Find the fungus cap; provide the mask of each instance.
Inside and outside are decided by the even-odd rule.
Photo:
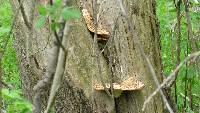
[[[145,85],[140,81],[134,78],[135,77],[132,77],[128,78],[129,79],[123,81],[119,84],[120,83],[112,83],[113,89],[116,90],[128,91],[141,90],[143,88],[144,88]],[[105,89],[102,84],[96,83],[94,85],[94,89],[98,91],[102,90],[106,90]],[[112,88],[111,87],[109,83],[105,83],[105,87],[108,89]]]

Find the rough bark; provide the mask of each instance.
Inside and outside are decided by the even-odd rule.
[[[113,62],[116,61],[112,67],[114,79],[112,80],[115,82],[120,82],[128,78],[133,76],[137,79],[142,81],[146,87],[139,91],[123,91],[119,98],[112,99],[108,94],[103,91],[95,91],[92,86],[93,81],[97,81],[101,84],[98,71],[98,67],[94,59],[93,48],[93,34],[88,31],[86,24],[83,18],[71,21],[73,24],[69,31],[67,45],[68,55],[66,61],[65,77],[63,78],[63,82],[55,101],[55,111],[58,113],[89,113],[93,112],[102,113],[141,113],[141,111],[145,98],[152,93],[156,86],[153,80],[147,67],[146,68],[140,54],[133,42],[132,35],[129,29],[125,18],[120,13],[120,9],[114,0],[104,0],[107,1],[98,6],[99,12],[98,12],[101,22],[106,26],[110,33],[116,32],[109,37],[113,37],[113,42],[108,46],[115,49],[108,49],[108,56],[113,56]],[[30,32],[24,22],[21,14],[18,15],[14,29],[15,43],[15,48],[17,52],[17,55],[23,87],[23,91],[27,99],[31,101],[34,95],[33,87],[39,79],[41,79],[45,71],[40,69],[45,69],[47,62],[47,51],[51,46],[54,39],[46,26],[40,30],[33,29],[33,33],[32,46],[33,58],[29,64],[26,57],[26,38],[29,37]],[[161,64],[159,30],[159,26],[157,22],[155,11],[155,1],[150,0],[144,1],[146,2],[135,0],[127,0],[122,3],[126,9],[129,18],[133,24],[134,30],[138,33],[146,54],[149,58],[156,71],[157,76],[160,81],[161,78]],[[155,113],[153,112],[163,113],[163,108],[162,101],[159,95],[157,95],[144,111],[144,113]],[[102,54],[100,58],[103,82],[110,82],[109,77],[111,73],[110,72],[107,60]],[[31,5],[31,1],[24,1],[25,10],[27,15],[31,15],[28,9]],[[80,1],[76,0],[77,1],[72,0],[69,5],[80,7]],[[19,5],[19,4],[14,1],[13,6],[14,12]],[[116,18],[117,20],[117,28],[115,31],[114,29]],[[90,4],[90,0],[87,1],[81,0]],[[88,4],[89,10],[92,12],[91,8]],[[96,44],[95,50],[99,50]],[[106,11],[101,11],[101,9],[106,9]],[[46,101],[44,101],[44,106],[46,106]],[[101,0],[98,0],[97,3],[100,3]]]

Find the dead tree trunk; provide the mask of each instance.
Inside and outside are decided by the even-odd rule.
[[[97,32],[98,45],[94,45],[95,20],[94,13],[91,0],[72,0],[69,1],[70,5],[80,8],[80,11],[84,9],[90,15],[92,19],[87,21],[87,18],[84,18],[82,13],[81,19],[75,20],[69,20],[72,24],[67,35],[68,40],[66,44],[68,53],[66,60],[65,72],[62,84],[55,101],[55,111],[58,113],[90,113],[94,112],[101,113],[141,113],[144,100],[153,92],[156,87],[149,70],[146,66],[137,47],[134,43],[133,33],[130,29],[131,26],[135,34],[137,34],[146,54],[156,71],[157,77],[161,81],[161,67],[160,44],[159,27],[156,16],[155,7],[155,0],[149,0],[144,1],[134,0],[127,0],[123,1],[123,5],[130,21],[131,22],[127,22],[127,18],[123,15],[119,5],[115,0],[97,0],[96,10],[98,27]],[[31,31],[25,23],[22,12],[20,12],[16,20],[14,29],[15,45],[23,87],[23,91],[26,98],[32,101],[34,94],[33,88],[39,79],[44,75],[47,64],[48,51],[51,47],[53,42],[55,39],[52,33],[47,26],[39,30],[35,29],[33,24],[33,28]],[[140,81],[144,84],[144,88],[139,89],[136,91],[122,91],[122,93],[116,93],[115,84],[112,88],[112,83],[128,86],[126,83],[131,77],[131,84],[136,81]],[[151,113],[155,112],[159,113],[163,113],[163,106],[161,97],[158,94],[148,105],[144,112],[145,113]],[[33,22],[35,18],[31,21],[31,15],[37,15],[37,11],[30,11],[34,6],[34,0],[27,1],[25,0],[22,4],[24,7],[28,22]],[[111,83],[111,86],[105,91],[98,91],[93,87],[106,85],[106,83]],[[27,38],[30,38],[31,36],[31,56],[27,56]],[[17,1],[13,0],[13,12],[17,11],[20,5]],[[43,107],[45,107],[48,93],[45,97]],[[31,57],[29,62],[26,57]],[[102,50],[104,54],[100,54]]]

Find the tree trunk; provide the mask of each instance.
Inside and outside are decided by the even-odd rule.
[[[66,61],[66,68],[62,84],[55,101],[55,111],[58,113],[89,113],[93,112],[102,113],[139,113],[143,112],[142,109],[144,100],[153,92],[156,86],[150,74],[150,72],[146,66],[137,47],[134,43],[133,35],[130,30],[130,26],[133,27],[134,28],[134,32],[138,34],[140,42],[144,48],[145,53],[150,60],[156,72],[158,80],[161,80],[161,64],[160,47],[159,24],[158,26],[155,10],[155,1],[153,0],[142,1],[136,0],[127,0],[123,1],[123,6],[125,7],[128,17],[132,24],[129,26],[129,24],[126,19],[122,14],[118,3],[114,0],[106,0],[102,3],[101,0],[97,0],[97,14],[99,17],[98,23],[104,27],[109,33],[109,44],[103,53],[99,58],[100,63],[98,66],[98,63],[94,54],[93,50],[100,52],[99,46],[95,45],[95,49],[93,49],[93,38],[94,34],[89,31],[84,18],[82,17],[77,20],[69,20],[73,23],[69,30],[68,37],[63,37],[68,39],[67,47],[68,53]],[[51,48],[52,44],[55,39],[53,35],[49,30],[48,25],[38,31],[38,29],[28,30],[21,12],[16,18],[14,32],[15,44],[22,82],[24,95],[28,99],[32,102],[34,94],[33,88],[39,79],[41,79],[44,74],[47,63],[48,50]],[[132,77],[143,82],[145,86],[144,88],[136,91],[123,91],[119,97],[112,98],[104,91],[98,91],[93,88],[94,84],[97,83],[102,84],[111,82],[120,83],[126,80],[131,77]],[[157,94],[153,99],[143,113],[163,113],[163,106],[161,97]],[[81,9],[85,8],[92,14],[91,0],[82,0],[82,7],[79,0],[70,0],[69,4]],[[23,2],[24,9],[29,21],[31,21],[32,10],[34,0],[26,1]],[[29,37],[32,37],[31,46],[32,54],[30,63],[27,59],[27,48],[26,44]],[[19,3],[13,0],[12,4],[14,13],[18,12]],[[104,46],[106,41],[98,41],[99,45]],[[47,94],[45,97],[43,107],[46,106]],[[97,38],[103,37],[100,33]],[[113,62],[111,66],[109,66],[109,62]],[[99,72],[99,66],[102,68]],[[33,15],[37,16],[37,12]],[[102,74],[98,73],[102,70]]]

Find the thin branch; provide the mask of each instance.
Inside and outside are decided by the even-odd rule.
[[[35,85],[34,89],[36,92],[34,98],[34,104],[35,110],[34,108],[33,113],[40,113],[41,111],[41,98],[44,94],[49,88],[49,86],[54,78],[54,73],[56,77],[57,75],[55,74],[56,72],[58,61],[59,55],[58,57],[60,50],[59,51],[60,46],[61,48],[66,55],[67,52],[65,48],[62,43],[63,36],[64,32],[65,26],[66,21],[63,19],[61,19],[61,26],[58,31],[58,33],[55,31],[53,32],[56,39],[56,41],[54,41],[54,45],[52,49],[50,51],[51,53],[47,56],[50,57],[46,59],[48,59],[47,66],[47,70],[44,77]],[[67,4],[66,0],[64,1],[63,2],[63,6],[64,8]],[[48,107],[51,107],[52,103],[51,101],[49,105],[48,103]],[[50,5],[53,5],[53,1],[51,0],[50,1]],[[51,95],[50,98],[54,98],[54,96],[52,97]],[[47,108],[47,112],[49,109],[50,108]],[[51,22],[54,22],[52,19]],[[49,99],[49,100],[53,101],[50,99]],[[52,91],[51,94],[52,95]]]
[[[33,102],[34,108],[33,113],[40,113],[41,111],[41,97],[48,88],[49,90],[49,85],[50,85],[53,79],[53,76],[55,73],[58,60],[58,57],[59,49],[58,45],[54,44],[54,45],[50,51],[49,52],[47,59],[48,60],[47,65],[46,71],[45,75],[42,80],[38,81],[38,82],[34,87],[34,91],[36,92],[34,96]]]
[[[32,24],[31,26],[32,23],[30,23],[24,9],[23,2],[20,1],[22,0],[18,0],[18,2],[20,6],[19,8],[20,8],[24,22],[26,23],[24,24],[28,27],[29,31],[32,27],[31,28]],[[24,0],[24,1],[25,1],[26,0]]]
[[[128,18],[127,14],[124,8],[121,0],[117,0],[118,3],[121,9],[122,13],[126,19],[129,26],[130,32],[131,30],[132,36],[134,41],[133,42],[137,47],[138,45],[138,48],[140,52],[142,57],[146,63],[146,64],[150,71],[155,83],[156,83],[157,87],[159,87],[160,86],[156,76],[155,69],[154,71],[153,67],[148,58],[145,54],[143,47],[140,42],[139,39],[139,37],[136,31],[134,31],[132,26],[130,25],[132,25],[129,19]],[[170,113],[173,113],[173,111],[168,102],[162,90],[159,90],[160,93],[162,97],[165,104],[166,104],[167,108]],[[144,106],[142,110],[144,110],[145,107]]]
[[[9,85],[4,82],[5,81],[0,80],[0,86],[4,86],[4,87],[11,88]],[[1,88],[3,87],[0,87]]]
[[[188,84],[187,85],[188,81],[188,63],[186,61],[185,66],[186,64],[185,77],[185,91],[184,102],[184,106],[183,106],[185,113],[186,111],[186,106],[187,102],[186,101],[187,94],[188,90],[187,92]],[[186,56],[187,55],[188,55],[189,50],[188,46],[188,42],[187,44],[187,50],[185,54],[185,58]],[[188,41],[188,40],[187,39],[187,41]]]
[[[64,73],[66,64],[66,58],[67,54],[66,51],[64,51],[61,47],[59,54],[58,62],[57,64],[56,71],[54,77],[53,83],[51,88],[50,95],[48,100],[48,104],[46,109],[44,113],[49,113],[51,107],[54,101],[56,94],[58,91],[60,87]],[[65,30],[64,34],[65,32],[65,36],[63,37],[62,44],[65,44],[66,46],[68,38],[68,33],[70,25],[67,22],[66,25],[64,32]]]
[[[61,25],[59,32],[58,30],[58,34],[56,31],[53,31],[53,33],[57,41],[57,42],[61,48],[62,48],[65,53],[67,52],[64,47],[62,43],[63,33],[65,26],[66,21],[63,19],[61,19],[61,22],[60,22],[62,26]],[[67,1],[68,0],[63,1],[64,4],[63,5],[64,8],[67,4],[66,5]],[[48,1],[50,2],[50,5],[53,5],[53,0]],[[51,23],[54,23],[55,22],[52,18],[51,21]]]
[[[146,99],[144,103],[143,108],[145,107],[147,103],[149,103],[152,98],[156,95],[158,91],[162,89],[171,79],[172,81],[172,79],[176,74],[176,72],[180,70],[180,69],[184,64],[190,60],[192,60],[192,61],[196,59],[196,58],[200,56],[200,51],[193,53],[188,55],[184,60],[184,61],[179,64],[176,68],[163,82],[150,96]]]
[[[67,52],[64,46],[63,45],[61,39],[62,41],[62,36],[59,36],[57,32],[55,31],[54,30],[54,35],[57,41],[58,45],[62,48],[65,53]],[[60,31],[61,31],[61,30],[60,29]]]

